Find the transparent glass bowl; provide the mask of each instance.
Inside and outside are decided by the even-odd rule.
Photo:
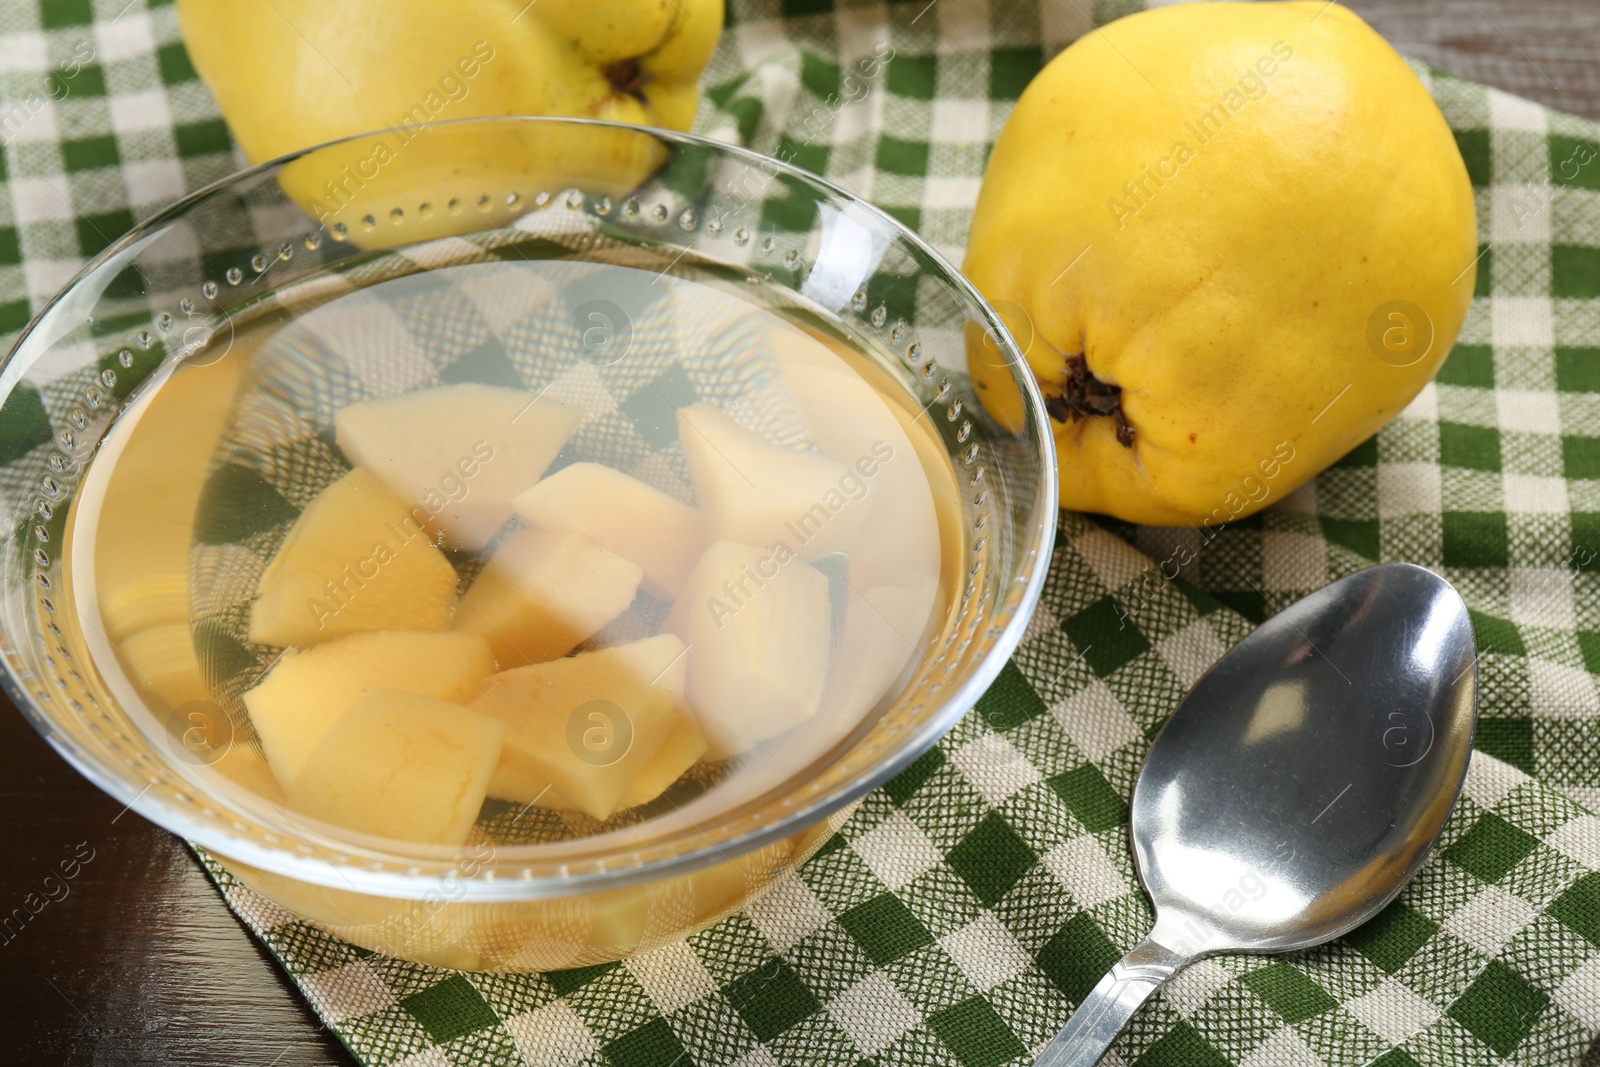
[[[811,854],[856,800],[911,764],[969,709],[1016,647],[1041,588],[1053,540],[1057,485],[1051,435],[1038,390],[1000,320],[951,264],[889,216],[817,178],[772,159],[693,136],[580,120],[509,118],[450,122],[350,138],[249,169],[187,197],[106,249],[30,326],[0,369],[0,475],[14,533],[0,559],[0,633],[8,693],[41,734],[91,781],[144,816],[209,850],[246,884],[304,920],[374,950],[433,964],[485,969],[557,969],[616,959],[681,936],[741,906]],[[925,412],[959,486],[962,562],[948,608],[903,685],[844,743],[758,792],[691,818],[662,815],[604,834],[553,843],[446,848],[359,837],[291,818],[193,755],[183,719],[115,693],[87,651],[101,622],[77,602],[61,551],[79,494],[104,436],[127,405],[152,402],[178,364],[223,358],[236,324],[270,311],[287,290],[317,286],[331,268],[361,269],[393,248],[422,264],[541,232],[557,232],[579,255],[588,240],[637,245],[657,258],[683,255],[782,290],[859,339],[870,358]],[[1002,426],[975,397],[966,373],[968,350],[1011,371]]]

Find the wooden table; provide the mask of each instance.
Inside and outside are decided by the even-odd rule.
[[[297,1067],[353,1063],[223,903],[183,844],[110,800],[69,769],[10,708],[0,707],[0,883],[0,916],[42,887],[46,875],[81,842],[95,852],[64,898],[49,904],[12,939],[0,944],[0,1014],[5,1020],[0,1061],[31,1065]],[[1405,52],[1437,66],[1590,118],[1600,119],[1600,2],[1584,0],[1350,0],[1352,6]],[[1600,1067],[1600,1046],[1586,1061]]]
[[[0,918],[33,892],[46,896],[45,880],[67,856],[93,854],[63,898],[49,903],[0,947],[0,1062],[43,1067],[50,1065],[288,1067],[354,1063],[228,909],[184,844],[92,787],[50,749],[18,712],[0,707],[0,851]]]

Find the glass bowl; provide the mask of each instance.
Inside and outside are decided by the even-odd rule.
[[[145,817],[208,850],[247,885],[302,919],[367,948],[431,964],[480,969],[550,970],[614,960],[687,934],[749,901],[814,852],[859,798],[909,766],[970,708],[1014,650],[1039,595],[1054,537],[1056,478],[1051,434],[1038,390],[1001,321],[953,266],[890,216],[814,176],[758,154],[682,134],[577,119],[470,119],[349,138],[251,168],[186,197],[107,248],[27,328],[0,373],[0,474],[13,532],[0,561],[0,640],[9,695],[49,743],[92,782]],[[197,606],[216,570],[191,543],[197,498],[218,461],[205,444],[231,416],[215,400],[254,372],[250,346],[232,342],[288,308],[314,306],[378,278],[427,277],[437,265],[526,259],[532,250],[581,262],[605,253],[755,286],[850,339],[925,436],[953,488],[945,602],[893,690],[826,749],[778,763],[756,782],[587,836],[530,842],[483,839],[456,849],[361,836],[297,816],[263,794],[259,748],[237,713],[177,683],[154,696],[123,677],[124,639],[171,645],[177,661],[213,663],[221,653]],[[118,428],[131,424],[201,441],[152,479],[106,457],[128,447]],[[1008,370],[984,395],[998,422],[973,392],[966,370],[969,353]],[[602,289],[585,308],[604,338],[629,327]],[[164,522],[183,535],[159,545],[147,532]],[[107,557],[120,567],[120,586],[103,575]],[[223,384],[209,390],[187,388],[210,374]],[[81,574],[97,567],[92,596]]]

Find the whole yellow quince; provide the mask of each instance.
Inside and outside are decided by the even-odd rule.
[[[581,117],[688,130],[698,105],[698,81],[723,27],[721,0],[462,0],[446,5],[418,0],[274,0],[264,3],[179,0],[177,9],[187,49],[245,154],[255,162],[346,137],[377,131],[306,154],[284,166],[278,178],[285,193],[326,227],[370,249],[504,225],[531,207],[536,196],[575,187],[595,194],[623,195],[666,161],[667,149],[648,133],[574,125],[452,125],[444,120],[513,115]]]
[[[722,0],[457,0],[446,5],[428,0],[276,0],[243,4],[228,0],[178,0],[177,11],[186,47],[246,156],[254,162],[350,135],[429,121],[500,115],[549,115],[596,118],[688,130],[698,106],[698,77],[714,51],[724,18]]]
[[[964,270],[1006,320],[1045,392],[1058,450],[1061,505],[1149,524],[1219,524],[1243,517],[1286,495],[1381,427],[1414,397],[1446,358],[1473,293],[1477,250],[1473,190],[1451,132],[1422,84],[1398,55],[1354,13],[1323,0],[1280,3],[1197,3],[1146,10],[1087,34],[1051,62],[1025,91],[993,148],[973,220]],[[1015,425],[1022,412],[992,340],[973,335],[968,354],[976,385],[995,417]]]

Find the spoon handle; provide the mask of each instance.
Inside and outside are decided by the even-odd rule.
[[[1160,985],[1189,962],[1190,958],[1147,939],[1134,948],[1111,968],[1076,1009],[1064,1028],[1044,1049],[1035,1062],[1035,1067],[1095,1067],[1137,1010]]]

